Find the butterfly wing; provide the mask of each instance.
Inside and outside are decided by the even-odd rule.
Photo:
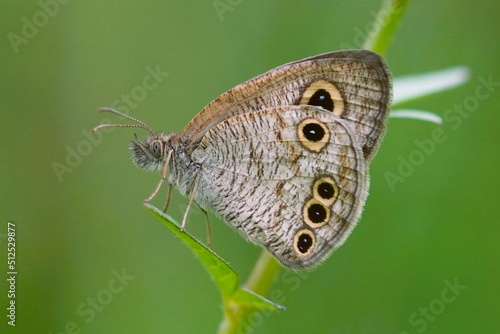
[[[195,199],[200,206],[212,210],[253,242],[266,248],[287,267],[299,269],[317,265],[343,243],[358,221],[367,195],[368,181],[366,160],[357,136],[349,122],[329,112],[310,106],[289,106],[272,108],[233,116],[213,126],[206,132],[191,156],[194,163],[198,165],[198,183]]]
[[[202,139],[208,130],[217,124],[231,117],[242,114],[280,106],[297,105],[313,105],[321,107],[352,123],[365,156],[368,161],[374,156],[384,132],[392,94],[391,77],[384,60],[375,53],[365,50],[351,50],[323,54],[283,65],[235,87],[217,98],[204,108],[187,126],[181,134],[181,140],[189,147],[194,148]]]

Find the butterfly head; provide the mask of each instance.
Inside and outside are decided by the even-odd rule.
[[[152,134],[146,138],[144,142],[140,141],[137,135],[134,134],[136,140],[131,142],[129,148],[133,163],[138,167],[145,170],[154,171],[161,171],[168,153],[172,148],[171,142],[175,134],[167,134],[160,133],[156,134]]]
[[[119,127],[136,128],[141,128],[149,132],[150,134],[143,143],[135,133],[135,141],[130,142],[129,150],[134,164],[141,169],[153,171],[161,171],[165,162],[167,155],[172,149],[172,140],[177,137],[174,133],[168,134],[160,133],[156,133],[148,126],[143,122],[132,117],[110,108],[100,108],[100,112],[109,112],[136,122],[138,124],[102,124],[94,128],[92,133],[104,128],[115,128]]]

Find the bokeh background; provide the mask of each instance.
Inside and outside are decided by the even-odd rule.
[[[221,318],[221,301],[218,290],[189,249],[140,205],[155,187],[159,176],[138,171],[129,161],[128,144],[135,131],[122,129],[92,136],[88,132],[105,118],[122,121],[97,112],[98,107],[112,105],[150,124],[155,129],[180,131],[205,104],[231,87],[276,66],[311,55],[349,47],[358,48],[373,25],[381,1],[217,1],[226,11],[218,13],[212,0],[194,3],[180,0],[139,2],[25,1],[4,0],[0,12],[0,150],[1,154],[0,229],[0,332],[41,333],[214,333]],[[395,77],[464,65],[470,67],[471,80],[461,87],[408,103],[404,107],[429,110],[448,118],[442,126],[446,138],[423,155],[416,141],[429,141],[438,125],[412,120],[391,119],[385,140],[371,168],[371,192],[361,223],[344,246],[316,271],[300,274],[283,271],[270,297],[288,308],[285,312],[252,318],[241,333],[494,333],[499,327],[499,146],[499,1],[418,1],[411,3],[386,56]],[[260,251],[212,216],[216,250],[246,279]],[[7,326],[7,221],[15,221],[17,254],[16,327]],[[196,208],[190,216],[188,230],[205,239],[203,216]],[[396,184],[387,182],[388,173],[398,174],[403,160],[419,161]],[[187,201],[176,193],[169,213],[180,221]],[[157,70],[157,86],[147,77]],[[497,84],[486,87],[481,78]],[[154,203],[162,205],[164,192]]]

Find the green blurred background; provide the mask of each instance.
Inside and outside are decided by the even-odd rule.
[[[134,130],[113,130],[112,134],[88,135],[90,130],[108,116],[97,112],[98,107],[113,105],[125,111],[126,96],[131,96],[128,111],[157,130],[180,131],[205,104],[233,86],[278,65],[315,54],[349,47],[359,47],[381,1],[221,1],[231,8],[219,16],[212,1],[87,2],[73,1],[48,8],[54,16],[43,16],[40,2],[4,0],[1,5],[0,94],[1,135],[0,250],[0,331],[27,333],[156,333],[214,333],[221,318],[221,301],[217,288],[189,250],[140,205],[154,188],[160,176],[139,171],[129,161],[128,146]],[[470,67],[472,79],[461,87],[406,104],[407,108],[419,108],[456,118],[442,125],[446,138],[402,181],[391,188],[386,179],[387,172],[397,173],[401,162],[419,149],[415,141],[429,139],[437,125],[413,120],[390,119],[387,136],[371,168],[371,192],[361,223],[344,246],[316,271],[299,275],[283,271],[270,297],[288,308],[285,312],[258,316],[243,333],[495,333],[499,326],[499,197],[496,191],[499,179],[498,85],[482,100],[474,99],[482,78],[500,82],[499,1],[418,1],[411,3],[386,56],[395,77],[463,65]],[[246,278],[260,252],[226,225],[213,219],[215,249]],[[7,326],[6,237],[8,220],[16,222],[17,269],[16,328]],[[205,239],[203,215],[195,208],[187,225],[192,233]],[[165,73],[154,88],[143,90],[143,81],[151,68]],[[180,221],[187,201],[176,193],[169,213]],[[38,22],[37,31],[24,30],[30,38],[11,43],[9,36],[22,36],[26,22]],[[454,106],[466,104],[473,110],[463,118],[453,111]],[[154,203],[161,206],[163,194]]]

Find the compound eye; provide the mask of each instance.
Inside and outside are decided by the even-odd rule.
[[[159,140],[154,140],[150,145],[151,152],[155,158],[160,158],[162,155],[163,149],[163,145],[161,141]]]

